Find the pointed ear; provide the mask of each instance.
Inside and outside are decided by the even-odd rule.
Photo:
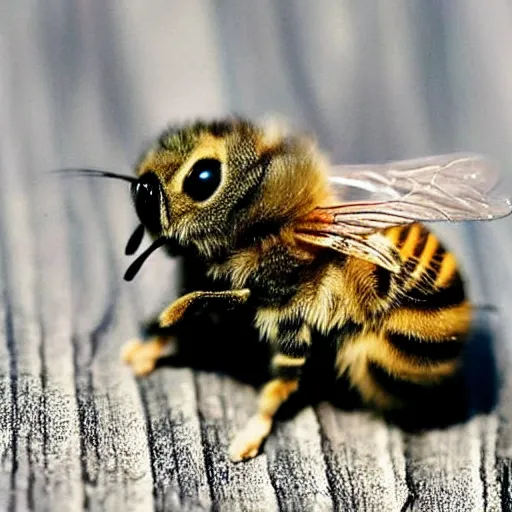
[[[257,207],[258,213],[265,218],[295,218],[303,216],[318,206],[325,204],[325,199],[329,195],[327,177],[320,154],[306,145],[301,140],[293,138],[285,141],[279,146],[267,151],[268,168],[261,189],[261,198],[258,202]]]

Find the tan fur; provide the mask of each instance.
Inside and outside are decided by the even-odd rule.
[[[358,389],[364,402],[382,410],[388,410],[400,405],[399,401],[380,387],[377,383],[375,383],[368,371],[367,360],[363,358],[361,358],[354,361],[349,367],[349,380],[352,386]]]
[[[457,363],[453,361],[432,364],[428,366],[416,364],[412,359],[397,352],[386,340],[385,335],[374,333],[367,333],[344,344],[338,353],[337,360],[337,366],[340,374],[348,370],[351,376],[353,371],[363,371],[356,369],[366,367],[367,361],[373,361],[385,368],[392,374],[414,381],[422,381],[450,375],[457,368]]]
[[[310,327],[306,324],[304,324],[300,330],[297,336],[297,341],[302,342],[309,344],[311,343],[311,331]]]
[[[263,442],[270,433],[273,422],[273,418],[278,409],[288,398],[293,393],[298,389],[298,380],[292,380],[274,379],[266,384],[263,388],[260,393],[258,404],[258,412],[250,418],[243,429],[236,435],[231,444],[229,450],[230,457],[233,462],[237,462],[255,457],[257,454]]]
[[[217,300],[223,300],[235,304],[242,304],[246,302],[250,295],[250,290],[246,289],[235,290],[215,292],[203,292],[199,291],[193,292],[179,298],[161,313],[159,320],[160,327],[168,327],[176,324],[181,320],[189,307],[195,303]]]
[[[261,136],[256,141],[256,146],[257,150],[260,154],[268,151],[272,151],[279,147],[282,143],[284,139],[289,132],[286,125],[274,119],[270,119],[263,123]]]
[[[249,419],[242,430],[238,432],[236,436],[230,445],[229,450],[229,455],[232,462],[238,462],[250,459],[257,455],[262,444],[271,431],[273,421],[271,417],[260,414],[256,414]]]
[[[193,292],[179,298],[174,302],[160,314],[159,319],[159,323],[161,327],[167,327],[176,324],[183,316],[188,308],[197,298],[201,296],[201,292]]]
[[[282,354],[277,354],[273,357],[272,362],[273,364],[279,366],[302,366],[306,361],[306,357],[293,357]]]
[[[269,237],[256,244],[241,251],[236,252],[226,261],[221,264],[211,264],[207,274],[215,279],[229,279],[234,288],[243,288],[249,278],[264,258],[266,253],[275,246],[280,246],[284,245],[289,246],[292,252],[299,258],[308,261],[312,260],[311,254],[297,247],[290,228],[283,228],[278,235]]]
[[[411,228],[406,239],[404,244],[401,249],[400,252],[404,260],[405,260],[412,256],[413,252],[418,240],[420,232],[420,227],[417,223],[411,227]]]
[[[432,261],[440,242],[430,233],[423,248],[422,226],[393,227],[383,232],[375,232],[351,248],[310,225],[332,227],[333,217],[317,207],[337,204],[328,180],[328,162],[312,141],[274,127],[260,128],[244,122],[234,120],[215,125],[199,123],[177,130],[170,130],[141,158],[137,173],[154,172],[165,200],[160,203],[160,235],[176,241],[185,248],[193,248],[205,261],[209,277],[227,283],[228,293],[249,292],[238,302],[243,303],[250,293],[256,309],[254,323],[262,339],[269,341],[275,353],[274,364],[297,369],[306,362],[306,357],[292,357],[279,352],[282,326],[292,322],[299,342],[311,343],[313,330],[328,336],[347,326],[348,336],[340,332],[337,357],[333,364],[340,373],[345,373],[367,402],[382,408],[394,406],[396,399],[375,382],[369,371],[369,363],[376,363],[392,376],[418,383],[436,383],[457,370],[458,359],[439,361],[403,353],[388,342],[387,332],[395,332],[394,342],[399,346],[399,336],[423,338],[418,343],[441,343],[460,337],[468,330],[471,311],[468,303],[451,307],[414,308],[416,303],[399,302],[410,293],[437,292],[450,284],[457,271],[457,264],[452,254],[445,254],[441,265]],[[272,425],[272,418],[282,404],[299,387],[298,379],[274,378],[261,391],[257,413],[234,441],[229,451],[233,461],[255,456]],[[206,198],[194,200],[194,194],[183,190],[184,181],[197,161],[206,157],[220,161],[220,185]],[[213,292],[197,291],[175,301],[161,316],[161,326],[175,325],[195,301],[211,298]],[[145,347],[133,346],[125,352],[125,359],[134,366],[141,360],[149,369],[163,349],[157,340]],[[416,257],[420,259],[413,275],[404,275],[410,267],[405,263]],[[410,230],[399,251],[395,250],[404,228]],[[265,292],[264,280],[274,280]]]
[[[129,341],[123,345],[121,352],[121,360],[132,367],[133,372],[138,376],[146,376],[154,370],[157,360],[167,353],[167,349],[171,340],[170,338],[159,337],[155,337],[150,340],[145,342],[136,339]]]
[[[387,237],[393,245],[396,245],[400,232],[400,228],[396,227],[391,227],[393,228],[389,228],[386,232]]]
[[[256,313],[255,320],[255,326],[258,330],[260,334],[260,337],[265,338],[273,342],[273,341],[277,340],[279,331],[278,330],[279,321],[281,317],[279,310],[272,308],[259,308]]]
[[[457,270],[457,261],[452,253],[448,253],[444,255],[444,256],[439,274],[434,284],[438,287],[445,287],[453,276]]]
[[[471,317],[471,306],[467,302],[461,305],[437,311],[421,312],[405,309],[399,309],[391,313],[386,320],[386,328],[391,331],[397,332],[412,333],[434,341],[448,339],[461,333],[465,333],[469,328]]]
[[[304,318],[305,324],[325,334],[329,332],[334,328],[342,325],[349,317],[346,311],[353,312],[352,317],[358,317],[358,309],[351,304],[347,291],[344,286],[346,279],[342,270],[335,265],[329,265],[313,283],[304,283],[290,303],[286,306],[278,308],[259,308],[256,313],[255,325],[266,338],[273,339],[277,338],[278,332],[278,323],[287,320],[292,320],[298,317]]]
[[[265,385],[260,394],[258,410],[260,414],[266,415],[270,417],[273,417],[283,402],[286,401],[289,396],[298,389],[298,380],[292,380],[274,379]]]
[[[439,245],[439,243],[437,239],[433,233],[429,233],[425,247],[422,254],[420,258],[416,269],[411,276],[412,280],[417,280],[425,271],[430,266],[432,258],[435,252]]]
[[[378,311],[386,307],[389,303],[391,299],[382,300],[377,297],[374,287],[372,275],[375,265],[366,261],[354,258],[350,258],[347,262],[344,268],[344,279],[350,299],[351,297],[352,317],[359,323],[366,323],[368,311]],[[357,313],[354,312],[357,308]]]

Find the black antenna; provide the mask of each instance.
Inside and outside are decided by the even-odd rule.
[[[125,255],[133,255],[139,248],[143,238],[144,234],[144,227],[141,223],[134,231],[130,237],[127,243],[125,250]]]
[[[95,169],[88,169],[84,168],[82,169],[69,168],[65,169],[60,169],[51,171],[49,172],[56,173],[71,176],[82,176],[99,177],[117,179],[129,182],[134,183],[138,182],[137,178],[129,176],[106,171],[99,170]]]
[[[155,240],[152,245],[141,254],[129,267],[124,276],[125,281],[131,281],[135,276],[138,272],[146,260],[154,251],[160,247],[165,244],[165,238],[160,238]]]

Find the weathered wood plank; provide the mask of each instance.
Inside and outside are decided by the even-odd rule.
[[[156,510],[210,510],[212,503],[205,462],[200,419],[197,414],[197,400],[193,373],[188,369],[165,369],[139,384],[147,418],[149,442],[154,484]]]
[[[504,0],[491,9],[456,1],[451,7],[400,6],[379,12],[363,2],[279,6],[264,1],[245,6],[232,2],[213,7],[200,0],[177,4],[162,2],[155,8],[55,1],[51,7],[35,2],[25,10],[14,1],[0,5],[0,110],[2,114],[0,152],[0,510],[291,510],[487,510],[512,509],[512,356],[508,312],[512,307],[511,221],[474,228],[439,228],[448,244],[461,255],[476,304],[497,304],[502,312],[494,316],[481,343],[495,343],[501,387],[497,410],[446,429],[410,435],[365,413],[340,411],[325,403],[278,424],[260,456],[245,464],[232,465],[226,456],[229,440],[255,409],[256,390],[229,377],[185,368],[163,368],[149,378],[138,382],[118,360],[120,345],[137,332],[139,323],[175,296],[175,265],[157,253],[132,285],[121,283],[126,261],[121,252],[135,221],[126,186],[85,181],[70,183],[41,180],[43,168],[73,164],[119,167],[134,158],[142,142],[167,122],[198,115],[210,116],[231,109],[257,116],[271,110],[293,115],[292,121],[320,135],[322,145],[333,151],[337,162],[372,161],[459,148],[485,150],[509,162],[510,111],[501,107],[511,70],[505,65],[491,63],[490,54],[507,63],[510,36]],[[492,374],[486,351],[479,351],[469,378],[476,406],[489,399]],[[447,31],[429,36],[442,25]]]
[[[477,417],[462,426],[451,427],[443,431],[431,431],[418,435],[410,436],[407,442],[407,475],[413,498],[411,510],[452,510],[471,511],[484,510],[483,489],[483,484],[480,473],[481,469],[481,453],[482,449],[480,435],[481,424]]]
[[[266,450],[270,476],[277,493],[279,503],[281,510],[305,510],[325,511],[333,509],[332,491],[327,475],[326,461],[322,452],[322,440],[320,434],[320,426],[312,408],[308,407],[300,412],[292,419],[277,423],[274,435],[266,442]]]
[[[502,254],[509,254],[512,249],[512,245],[510,237],[511,227],[510,219],[491,224],[485,229],[481,227],[475,231],[480,241],[476,249],[479,258],[482,263],[481,270],[481,275],[486,285],[486,294],[491,297],[491,303],[498,307],[498,311],[491,317],[496,333],[494,345],[500,382],[500,399],[494,417],[490,420],[496,422],[497,438],[494,445],[488,447],[490,454],[483,454],[487,469],[495,474],[498,482],[492,487],[499,496],[503,510],[512,510],[512,489],[510,476],[512,453],[512,335],[509,328],[508,313],[512,306],[512,298],[510,294],[512,287],[512,269],[508,258],[498,256]]]
[[[340,412],[328,404],[324,403],[318,407],[320,421],[325,437],[323,448],[328,469],[331,490],[337,510],[400,510],[407,500],[408,494],[405,476],[406,461],[404,456],[402,435],[397,428],[390,428],[381,420],[372,417],[370,413],[358,412]]]
[[[256,512],[262,510],[277,510],[277,498],[268,469],[267,456],[263,454],[245,464],[232,464],[228,457],[228,447],[237,426],[241,426],[253,410],[256,397],[254,390],[249,387],[234,383],[229,377],[222,377],[209,373],[199,372],[196,379],[198,402],[198,410],[201,420],[201,429],[208,479],[214,506],[228,510],[240,510]]]
[[[86,485],[86,501],[94,511],[122,506],[129,510],[151,510],[153,506],[151,469],[143,408],[137,386],[130,372],[119,363],[119,347],[137,327],[123,296],[116,297],[120,285],[116,281],[116,261],[112,255],[113,248],[107,243],[97,245],[99,240],[109,240],[109,227],[98,184],[91,184],[87,195],[83,195],[83,203],[73,196],[73,206],[80,206],[76,219],[81,231],[80,238],[86,247],[101,247],[102,251],[94,251],[94,257],[87,253],[83,253],[81,264],[75,271],[75,282],[79,293],[73,317],[76,323],[74,340],[76,383],[82,446],[82,478]]]

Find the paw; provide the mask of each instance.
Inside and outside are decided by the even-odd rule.
[[[137,376],[145,376],[151,373],[154,369],[157,361],[161,355],[161,347],[156,345],[156,341],[142,342],[136,339],[126,342],[121,350],[121,358],[124,363],[128,364],[132,367],[133,373]]]
[[[243,429],[236,435],[229,448],[229,456],[232,462],[237,462],[254,458],[258,453],[262,443],[269,434],[272,426],[272,418],[262,415],[256,415],[251,418]]]

